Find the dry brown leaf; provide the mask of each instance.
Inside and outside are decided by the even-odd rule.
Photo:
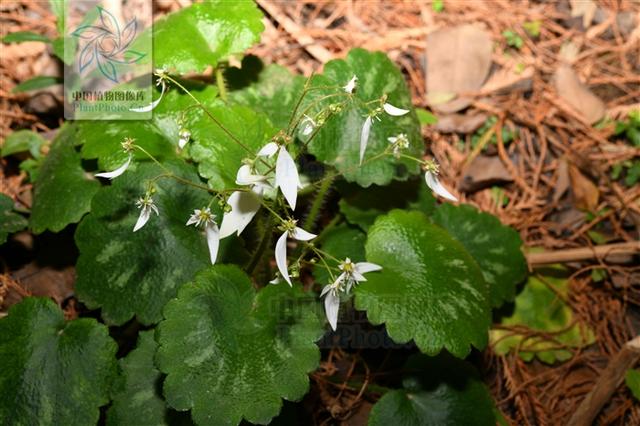
[[[571,17],[577,17],[582,16],[583,20],[583,26],[585,29],[590,26],[596,13],[598,7],[596,3],[592,0],[569,0],[571,7]]]
[[[456,113],[452,114],[439,115],[437,124],[433,127],[437,130],[444,133],[472,133],[480,127],[485,122],[488,117],[488,114],[475,112],[474,113],[460,114]]]
[[[601,119],[605,113],[605,105],[600,99],[590,91],[588,87],[581,82],[573,69],[568,64],[561,64],[555,72],[554,81],[556,90],[561,98],[565,101],[584,117],[585,121],[592,124]]]
[[[482,155],[475,158],[464,172],[464,177],[461,182],[460,189],[465,192],[473,192],[501,183],[508,182],[513,180],[512,176],[504,165],[499,157],[495,156],[488,156]]]
[[[569,176],[571,184],[571,187],[574,198],[574,203],[577,208],[589,211],[594,211],[598,205],[599,191],[596,185],[588,178],[581,173],[578,167],[572,164],[569,164]]]
[[[558,177],[554,188],[553,199],[554,202],[558,202],[564,193],[569,189],[570,183],[569,173],[568,166],[568,162],[564,159],[560,159],[556,172]]]
[[[470,25],[465,25],[457,27],[442,29],[427,35],[427,75],[426,80],[427,100],[431,99],[442,98],[442,94],[458,94],[477,91],[486,79],[491,65],[492,42],[489,34],[480,28]],[[467,97],[459,97],[451,101],[440,104],[432,104],[433,108],[440,112],[450,113],[458,111],[469,105],[473,99]]]

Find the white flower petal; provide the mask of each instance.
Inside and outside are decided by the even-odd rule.
[[[220,235],[218,226],[214,223],[209,223],[205,228],[207,243],[209,250],[211,263],[215,264],[218,252],[219,246]]]
[[[362,282],[367,281],[365,277],[360,273],[356,270],[355,269],[352,273],[352,275],[355,280],[355,281]]]
[[[256,175],[251,173],[251,167],[248,165],[242,165],[238,170],[236,178],[236,184],[241,185],[253,185],[266,180],[266,176]]]
[[[308,136],[309,135],[313,132],[314,128],[315,127],[311,124],[309,123],[305,125],[302,131],[302,135],[304,136]]]
[[[275,257],[277,266],[280,273],[290,286],[292,286],[287,267],[287,263],[286,258],[287,257],[286,248],[288,232],[286,231],[278,238],[275,248]]]
[[[189,139],[181,137],[180,136],[178,143],[180,149],[183,149],[184,147],[187,143]]]
[[[298,188],[301,184],[295,162],[291,156],[285,148],[281,148],[279,152],[276,164],[276,171],[275,184],[279,187],[285,198],[294,211],[296,207],[297,195]]]
[[[129,155],[129,156],[126,162],[121,166],[115,170],[110,172],[106,172],[100,173],[95,174],[96,177],[100,177],[104,178],[113,179],[123,174],[128,168],[129,167],[132,160],[132,155]]]
[[[262,157],[266,156],[268,157],[272,157],[278,150],[278,145],[274,142],[270,142],[261,148],[257,155]]]
[[[151,213],[151,209],[144,206],[141,210],[140,214],[136,223],[134,227],[133,232],[135,232],[142,228],[148,221],[150,218]]]
[[[330,284],[328,285],[326,285],[322,290],[320,294],[320,297],[323,297],[328,291],[332,289],[332,285]]]
[[[352,93],[356,86],[358,78],[354,75],[350,81],[343,87],[344,91],[348,93]]]
[[[237,191],[232,193],[227,202],[231,208],[231,212],[226,212],[223,217],[220,229],[220,238],[225,238],[234,233],[240,235],[256,214],[261,206],[260,198],[253,192],[247,192]]]
[[[130,108],[129,110],[133,112],[147,112],[151,111],[155,108],[156,108],[162,99],[165,92],[165,86],[163,83],[161,93],[158,99],[157,99],[149,104],[142,107],[136,108]]]
[[[409,111],[409,110],[399,108],[392,105],[388,103],[384,103],[383,107],[386,113],[393,116],[402,116],[410,112]]]
[[[360,273],[362,274],[370,272],[382,270],[382,267],[378,265],[372,263],[366,262],[359,262],[355,264],[355,270]]]
[[[436,194],[442,197],[451,201],[458,201],[458,199],[454,196],[445,188],[441,184],[438,179],[436,175],[429,171],[425,172],[425,180],[429,188],[433,190]]]
[[[293,232],[293,238],[299,241],[308,241],[316,237],[318,235],[310,233],[299,227],[295,227],[294,231]]]
[[[360,142],[360,149],[359,154],[360,164],[362,164],[367,146],[371,128],[372,124],[372,120],[371,116],[368,116],[365,121],[362,128]]]
[[[189,226],[198,222],[199,220],[198,213],[191,215],[185,225],[185,226]]]
[[[340,302],[339,296],[335,295],[333,292],[329,292],[326,296],[324,301],[325,311],[326,316],[328,321],[334,332],[337,328],[337,324]]]

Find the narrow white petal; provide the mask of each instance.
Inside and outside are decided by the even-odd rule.
[[[160,102],[161,101],[165,91],[165,86],[163,83],[162,88],[162,90],[160,95],[159,98],[149,104],[142,107],[136,108],[130,108],[129,110],[133,112],[148,112],[154,110]]]
[[[316,237],[318,235],[310,233],[299,227],[296,227],[293,232],[293,238],[299,241],[308,241]]]
[[[382,267],[378,265],[372,263],[366,262],[360,262],[355,264],[355,270],[360,273],[362,274],[370,272],[382,270]]]
[[[367,146],[371,128],[372,124],[372,120],[371,116],[368,116],[365,121],[362,128],[360,142],[360,150],[359,154],[360,164],[362,164]]]
[[[365,277],[360,273],[355,270],[351,273],[353,277],[356,281],[361,282],[367,281]]]
[[[388,103],[384,103],[383,107],[386,113],[393,116],[402,116],[410,112],[409,111],[409,110],[399,108],[392,105]]]
[[[278,145],[274,142],[270,142],[261,148],[257,155],[263,157],[265,156],[270,157],[274,155],[277,151],[278,149]]]
[[[441,184],[438,179],[436,175],[429,171],[425,172],[425,180],[429,188],[433,190],[436,194],[442,197],[451,201],[458,201],[458,199],[454,196],[445,188]]]
[[[241,185],[252,185],[266,180],[266,176],[256,175],[251,173],[251,167],[248,165],[242,165],[238,170],[236,178],[236,184]]]
[[[121,166],[115,170],[110,172],[106,172],[100,173],[95,174],[96,177],[100,177],[104,178],[113,179],[123,174],[128,168],[129,167],[132,160],[132,156],[130,154],[126,162]]]
[[[231,211],[224,214],[220,230],[220,238],[225,238],[234,233],[240,234],[251,221],[261,206],[260,199],[254,192],[247,192],[237,191],[232,193],[227,202],[231,206]]]
[[[286,231],[278,238],[275,248],[275,257],[277,266],[280,273],[290,286],[292,286],[287,267],[287,263],[286,259],[287,255],[286,250],[287,238],[288,232]]]
[[[334,331],[337,329],[337,323],[339,310],[340,300],[338,296],[333,294],[333,292],[329,292],[326,296],[324,301],[326,317],[331,327]]]
[[[294,211],[296,207],[297,195],[298,188],[301,184],[295,162],[291,156],[285,148],[281,148],[279,152],[276,164],[276,175],[275,182],[282,192],[285,198]]]
[[[330,289],[331,291],[332,285],[328,284],[330,285],[326,285],[322,290],[320,294],[320,297],[323,297]]]
[[[195,214],[193,215],[191,215],[185,225],[185,226],[189,226],[193,224],[198,222],[199,219],[197,215]]]
[[[180,137],[178,143],[180,149],[183,149],[186,144],[187,144],[188,140],[189,139],[184,138]]]
[[[134,227],[133,232],[135,232],[142,228],[148,221],[150,217],[151,213],[151,209],[143,207],[141,210],[140,214],[136,223]]]
[[[205,228],[207,243],[209,250],[211,263],[215,264],[218,252],[219,246],[220,235],[218,227],[215,223],[209,223]]]

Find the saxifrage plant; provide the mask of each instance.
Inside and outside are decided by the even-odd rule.
[[[230,55],[240,55],[260,38],[262,16],[252,2],[210,1],[185,8],[154,25],[154,53],[157,99],[139,111],[154,110],[152,121],[83,121],[64,124],[39,170],[29,225],[34,232],[57,231],[79,221],[75,234],[78,249],[76,297],[90,309],[98,309],[102,323],[92,319],[63,320],[62,312],[50,301],[29,298],[14,307],[0,322],[0,422],[4,424],[96,424],[100,407],[107,405],[106,424],[169,424],[181,419],[173,411],[190,411],[192,421],[200,425],[239,424],[242,419],[264,425],[279,414],[283,400],[298,401],[309,391],[308,374],[317,368],[322,354],[316,343],[328,330],[340,329],[340,313],[353,307],[365,312],[372,325],[382,324],[395,343],[413,342],[423,354],[410,359],[403,389],[388,392],[371,412],[370,424],[451,424],[473,418],[476,424],[495,424],[490,394],[463,358],[487,344],[492,309],[515,297],[515,287],[527,274],[519,236],[496,219],[469,206],[450,204],[458,200],[438,180],[438,164],[425,157],[425,145],[404,78],[398,69],[383,53],[354,49],[344,58],[326,63],[323,72],[304,79],[276,65],[264,66],[254,57],[245,57],[240,69],[226,64]],[[139,333],[137,347],[119,360],[108,328],[135,320],[147,330]],[[201,72],[211,65],[216,70],[215,86],[182,78],[183,72]],[[213,22],[226,30],[214,34],[201,32]],[[437,204],[432,192],[445,200]],[[99,170],[84,170],[95,163]]]

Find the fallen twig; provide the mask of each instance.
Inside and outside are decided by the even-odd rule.
[[[526,257],[529,265],[533,266],[557,263],[562,263],[594,259],[614,263],[619,262],[622,256],[626,256],[635,255],[640,253],[640,240],[634,242],[630,242],[602,245],[591,247],[585,247],[552,251],[537,253],[528,253]]]
[[[602,408],[609,400],[617,388],[621,383],[627,370],[632,367],[640,358],[640,336],[638,336],[624,344],[622,348],[615,357],[610,360],[607,366],[602,372],[599,379],[596,383],[593,388],[586,396],[567,424],[569,426],[587,426],[592,425],[594,420]]]

